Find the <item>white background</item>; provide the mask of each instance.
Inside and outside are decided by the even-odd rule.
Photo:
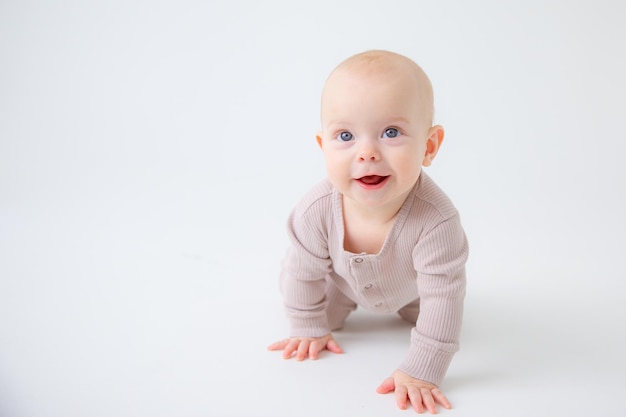
[[[626,135],[623,124],[626,113],[626,7],[622,1],[314,1],[0,1],[0,417],[221,416],[388,416],[413,414],[395,409],[393,396],[375,394],[374,389],[400,362],[408,345],[409,328],[394,317],[357,312],[336,336],[347,353],[300,363],[284,360],[264,347],[287,334],[277,283],[278,268],[287,244],[284,219],[298,198],[325,175],[323,160],[315,144],[320,90],[329,71],[346,56],[372,48],[390,49],[413,58],[430,74],[436,94],[436,121],[446,128],[445,144],[429,173],[458,205],[471,245],[462,350],[456,355],[442,388],[456,407],[448,416],[551,416],[616,415],[622,412],[626,373],[625,244]]]

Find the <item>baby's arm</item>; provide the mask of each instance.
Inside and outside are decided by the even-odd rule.
[[[417,285],[420,297],[420,310],[416,325],[411,332],[411,345],[408,353],[399,369],[414,377],[437,385],[441,383],[454,354],[459,348],[459,344],[466,287],[465,266],[468,254],[467,240],[461,226],[458,214],[441,222],[421,237],[413,252],[414,264],[417,274]]]
[[[407,398],[417,412],[421,412],[425,409],[432,413],[436,412],[436,403],[446,408],[450,408],[450,403],[437,386],[442,380],[454,353],[458,350],[465,289],[465,264],[468,252],[466,239],[457,215],[440,223],[421,238],[413,253],[420,299],[420,312],[415,326],[411,332],[411,346],[405,359],[397,370],[378,387],[377,392],[382,393],[395,392],[397,403],[400,408],[406,408]]]
[[[267,349],[274,351],[282,350],[284,359],[291,358],[294,353],[297,361],[307,358],[316,359],[321,351],[326,350],[336,353],[343,352],[330,332],[326,311],[326,277],[331,269],[331,261],[328,250],[328,243],[323,218],[318,217],[329,210],[311,209],[310,203],[297,205],[288,218],[288,235],[292,244],[283,260],[280,276],[280,287],[290,324],[290,337],[272,344]]]
[[[290,359],[295,352],[296,354],[295,359],[299,361],[306,359],[308,357],[313,360],[317,359],[320,352],[324,350],[328,350],[334,353],[343,353],[342,349],[330,333],[322,337],[314,338],[293,337],[281,340],[272,344],[268,347],[269,350],[274,351],[283,350],[283,359]]]

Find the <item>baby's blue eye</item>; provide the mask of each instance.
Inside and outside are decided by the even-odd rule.
[[[388,138],[395,138],[400,135],[400,132],[395,128],[387,128],[384,133],[383,137]]]
[[[337,136],[337,140],[347,142],[347,141],[351,141],[353,139],[353,135],[350,132],[344,131]]]

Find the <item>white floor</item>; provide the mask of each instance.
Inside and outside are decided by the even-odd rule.
[[[392,396],[375,394],[375,387],[397,366],[407,346],[409,326],[394,316],[378,316],[358,310],[336,337],[346,351],[343,355],[324,354],[318,361],[295,362],[281,359],[278,353],[265,351],[266,345],[285,336],[285,322],[276,285],[276,276],[284,242],[279,222],[244,220],[240,228],[248,234],[248,240],[227,237],[222,228],[179,220],[181,228],[166,227],[167,233],[157,230],[160,216],[113,221],[105,229],[100,225],[110,219],[109,209],[87,215],[76,212],[41,212],[18,216],[5,212],[1,245],[2,275],[0,282],[0,415],[10,417],[236,416],[399,415]],[[582,289],[557,291],[551,286],[525,285],[514,277],[501,277],[502,283],[470,266],[470,281],[462,348],[455,358],[442,388],[455,407],[443,414],[462,416],[554,416],[617,415],[626,381],[623,293],[604,291],[602,277]],[[574,282],[578,281],[571,271],[562,271]]]

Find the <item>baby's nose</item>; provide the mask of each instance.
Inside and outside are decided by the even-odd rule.
[[[359,162],[372,162],[376,161],[380,159],[380,153],[377,145],[369,141],[364,141],[359,148],[358,157]]]

